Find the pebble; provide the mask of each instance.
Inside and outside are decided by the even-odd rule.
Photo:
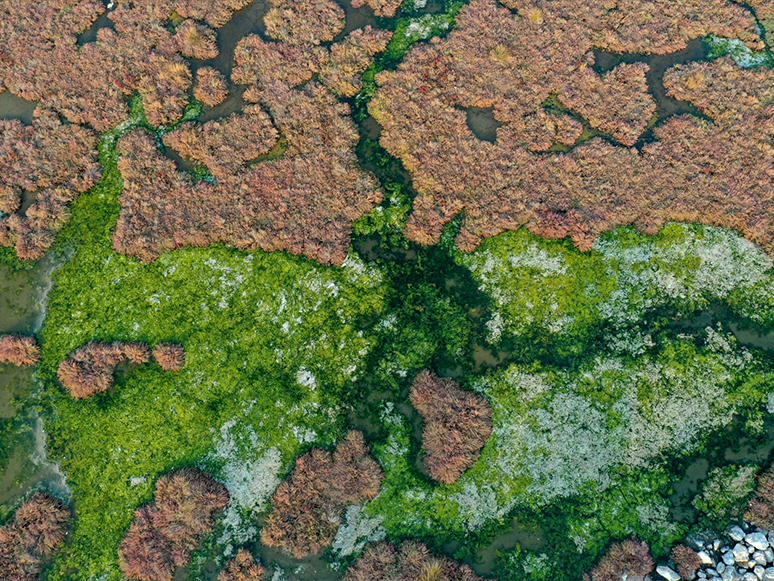
[[[734,554],[730,551],[728,551],[722,555],[722,561],[727,565],[734,565],[735,563],[735,559]]]
[[[761,550],[757,550],[753,553],[752,560],[759,565],[766,565],[768,561],[767,561],[765,553]]]
[[[680,577],[678,573],[669,567],[667,566],[661,565],[657,567],[656,572],[667,581],[679,581]],[[758,581],[756,577],[754,581]]]
[[[738,543],[733,547],[732,552],[735,562],[740,563],[747,562],[749,554],[748,547],[740,543]]]
[[[774,562],[774,550],[770,548],[769,548],[764,551],[763,552],[766,558],[767,563],[771,563]]]
[[[757,578],[760,580],[763,578],[765,571],[764,567],[760,565],[756,565],[753,571]]]
[[[769,548],[769,544],[765,534],[759,532],[747,534],[744,539],[747,544],[761,551]]]
[[[774,581],[774,567],[770,567],[764,570],[763,581]]]
[[[753,573],[749,572],[746,572],[743,577],[743,581],[759,581],[758,577]]]
[[[739,542],[745,538],[745,534],[743,530],[737,525],[733,525],[727,529],[727,533],[729,537],[730,537],[735,541]]]
[[[722,574],[723,572],[726,568],[726,566],[724,562],[720,561],[715,567],[718,573]]]
[[[697,554],[702,564],[707,565],[713,565],[714,561],[710,555],[705,551],[699,551]]]

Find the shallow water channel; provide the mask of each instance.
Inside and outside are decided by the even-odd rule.
[[[3,440],[2,445],[10,447],[6,452],[8,459],[0,470],[0,505],[11,502],[38,484],[43,483],[54,492],[66,493],[64,478],[58,468],[46,462],[45,445],[45,429],[42,421],[31,412],[29,404],[38,388],[31,368],[21,368],[0,364],[0,421],[13,424],[13,429],[21,434],[10,441]],[[9,333],[33,334],[41,328],[45,311],[46,294],[50,288],[50,275],[55,265],[48,256],[27,270],[13,272],[7,267],[0,265],[0,334]]]

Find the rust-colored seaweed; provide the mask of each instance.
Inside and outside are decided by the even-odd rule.
[[[445,557],[435,556],[431,554],[425,545],[417,541],[405,541],[396,548],[386,540],[368,545],[363,553],[347,572],[343,581],[483,581],[480,577],[476,576],[468,565],[457,563]]]
[[[226,99],[228,92],[228,86],[225,77],[218,71],[210,67],[201,67],[196,72],[196,77],[193,94],[195,98],[210,107],[214,107],[220,104]]]
[[[748,502],[747,509],[744,514],[744,519],[759,527],[766,529],[774,529],[774,465],[758,476],[755,495]]]
[[[256,562],[251,553],[244,549],[240,549],[237,553],[236,556],[227,562],[224,568],[218,575],[218,581],[259,581],[262,577],[264,572],[264,568]]]
[[[229,496],[225,487],[207,474],[195,468],[184,468],[165,475],[158,479],[155,489],[154,501],[137,509],[134,514],[134,518],[119,548],[119,564],[123,575],[129,579],[144,581],[171,581],[176,568],[187,564],[191,553],[211,530],[214,524],[214,513],[228,504]]]
[[[669,96],[691,102],[711,120],[685,115],[669,118],[654,130],[655,140],[638,148],[619,146],[596,137],[566,153],[534,154],[547,149],[552,139],[565,144],[577,133],[577,127],[560,140],[559,119],[542,109],[552,95],[624,144],[634,143],[651,116],[654,106],[643,85],[644,65],[620,65],[602,77],[590,69],[593,48],[618,52],[666,53],[684,48],[689,40],[709,33],[741,39],[754,49],[761,46],[751,14],[742,7],[716,0],[590,3],[573,0],[506,2],[518,15],[490,0],[475,0],[460,10],[455,29],[445,38],[414,46],[396,71],[384,71],[376,76],[380,88],[368,107],[383,128],[380,143],[404,163],[418,192],[405,234],[421,244],[437,244],[444,224],[461,211],[465,212],[456,244],[464,251],[473,250],[483,238],[523,226],[546,238],[570,237],[579,249],[588,249],[598,234],[628,223],[647,233],[656,233],[668,220],[691,221],[737,229],[769,252],[774,252],[774,209],[770,195],[774,169],[772,94],[774,72],[767,68],[743,69],[727,57],[708,62],[674,66],[663,79]],[[499,122],[496,144],[478,140],[467,127],[463,107],[492,107]]]
[[[415,378],[410,391],[410,399],[412,404],[424,420],[422,446],[425,452],[424,463],[431,477],[443,483],[450,484],[457,481],[464,471],[473,466],[478,459],[481,450],[492,430],[492,409],[484,398],[476,394],[460,389],[455,381],[439,377],[427,370],[423,370]]]
[[[92,341],[75,350],[59,365],[57,373],[59,380],[73,397],[83,399],[108,390],[114,384],[114,374],[118,365],[125,360],[135,364],[147,363],[150,359],[150,350],[147,345],[141,343],[120,341],[111,343],[98,342]]]
[[[8,363],[18,366],[29,366],[34,365],[38,362],[40,355],[40,348],[34,337],[24,336],[16,334],[9,334],[7,335],[0,335],[0,363]]]
[[[644,578],[654,569],[654,563],[650,555],[648,545],[634,538],[612,544],[591,572],[591,581],[620,581],[627,578]]]
[[[180,371],[185,365],[185,351],[182,345],[166,342],[157,344],[153,349],[152,353],[153,357],[164,371]]]
[[[272,497],[272,509],[261,532],[261,541],[268,546],[279,547],[299,558],[315,553],[332,542],[338,528],[344,508],[351,504],[358,504],[375,497],[379,490],[383,474],[377,462],[370,456],[361,432],[350,431],[338,445],[334,453],[318,448],[297,458],[293,472],[279,486]]]
[[[70,511],[61,501],[44,492],[37,492],[21,504],[10,521],[0,528],[0,570],[3,581],[36,581],[44,563],[52,556],[65,538],[70,517]]]

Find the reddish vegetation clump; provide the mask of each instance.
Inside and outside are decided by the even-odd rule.
[[[202,67],[196,71],[196,80],[193,92],[195,98],[210,107],[215,107],[225,100],[228,92],[227,83],[225,77],[218,71],[210,67]]]
[[[214,524],[214,513],[228,504],[229,495],[225,487],[207,474],[195,468],[184,468],[162,476],[156,483],[153,502],[139,507],[134,514],[134,519],[119,548],[119,565],[125,577],[142,581],[171,581],[176,568],[184,565],[188,562],[191,553],[211,530]]]
[[[17,95],[29,100],[42,100],[74,123],[88,123],[99,131],[106,131],[128,118],[127,97],[138,91],[143,95],[147,118],[152,125],[168,124],[180,117],[187,102],[186,92],[190,85],[190,68],[179,54],[181,50],[198,58],[208,58],[213,52],[213,34],[201,25],[190,23],[184,25],[178,37],[164,27],[173,11],[185,18],[204,20],[211,26],[220,26],[229,20],[231,14],[249,4],[249,0],[234,0],[218,3],[201,0],[137,0],[133,2],[120,2],[107,14],[114,26],[98,29],[96,41],[78,45],[76,35],[85,32],[106,9],[100,0],[66,1],[43,0],[39,1],[24,0],[6,5],[0,22],[0,90],[4,86]],[[197,30],[201,41],[197,46],[195,37],[185,38],[185,31]]]
[[[736,228],[770,252],[774,251],[774,204],[768,201],[774,169],[772,106],[773,71],[767,68],[743,69],[728,58],[673,67],[664,77],[669,96],[694,103],[711,121],[688,115],[669,118],[654,131],[655,141],[638,149],[614,145],[598,138],[575,147],[570,153],[535,155],[559,135],[557,118],[541,110],[552,95],[625,143],[633,143],[650,116],[653,102],[644,90],[644,65],[622,65],[602,76],[589,69],[593,48],[615,52],[666,53],[684,48],[688,40],[710,33],[740,39],[756,50],[761,46],[751,14],[743,7],[719,0],[590,3],[579,0],[507,0],[512,11],[491,0],[474,0],[458,12],[455,29],[445,38],[414,46],[396,70],[377,74],[379,89],[368,108],[382,126],[381,145],[404,162],[418,192],[406,230],[408,238],[424,244],[438,243],[443,225],[461,211],[465,212],[457,243],[463,251],[473,250],[483,238],[523,226],[546,238],[570,237],[579,248],[586,250],[600,233],[628,223],[653,234],[668,220],[691,221]],[[466,124],[464,107],[492,107],[499,122],[496,144],[477,139]]]
[[[68,204],[100,178],[96,148],[97,134],[76,124],[88,124],[99,132],[109,130],[128,118],[127,98],[138,91],[142,96],[146,116],[151,125],[165,125],[180,118],[187,104],[192,72],[180,53],[197,58],[211,58],[217,54],[214,31],[192,21],[185,21],[174,36],[164,25],[173,12],[219,26],[228,21],[232,13],[249,4],[250,0],[232,0],[216,3],[194,0],[139,0],[119,3],[108,15],[114,27],[100,27],[94,41],[79,45],[76,36],[86,31],[106,9],[100,0],[23,0],[4,4],[0,15],[0,92],[7,90],[27,100],[40,101],[31,127],[15,121],[0,121],[0,213],[9,215],[0,217],[0,246],[14,246],[20,259],[38,260],[52,244],[56,233],[69,218]],[[211,78],[203,90],[212,103],[220,91]],[[27,200],[34,197],[34,203],[21,214],[22,196]],[[59,114],[72,124],[60,123]]]
[[[591,581],[619,581],[626,579],[644,578],[655,568],[647,544],[633,538],[614,544],[610,547],[591,572]]]
[[[240,40],[235,48],[234,65],[231,78],[236,84],[249,85],[244,97],[246,101],[257,103],[263,99],[263,89],[274,84],[281,84],[293,87],[308,81],[319,71],[327,56],[327,49],[312,44],[298,45],[285,42],[267,42],[257,35],[248,35]]]
[[[746,3],[754,10],[759,21],[764,28],[767,40],[769,45],[774,44],[774,0],[750,0]]]
[[[480,577],[476,576],[468,565],[457,563],[445,557],[437,557],[432,555],[424,544],[414,541],[404,541],[397,549],[386,540],[368,545],[363,553],[345,575],[344,581],[484,581]]]
[[[211,26],[217,28],[221,27],[231,19],[233,13],[243,9],[253,2],[253,0],[225,0],[218,2],[213,2],[210,0],[174,0],[171,4],[175,12],[181,17],[204,21]]]
[[[96,151],[97,137],[94,132],[76,125],[63,124],[54,112],[39,105],[35,110],[32,125],[27,126],[16,120],[0,120],[0,213],[9,214],[0,218],[0,246],[14,246],[20,259],[37,260],[52,246],[56,234],[70,217],[69,204],[79,193],[87,190],[97,182],[101,174]],[[33,198],[34,202],[21,213],[23,200]]]
[[[62,502],[46,493],[38,492],[25,501],[16,511],[12,520],[0,527],[0,572],[4,581],[36,581],[45,561],[51,557],[64,539],[71,513]]]
[[[191,58],[203,60],[212,59],[217,57],[219,53],[217,45],[217,37],[215,31],[208,27],[192,20],[185,20],[176,28],[175,38],[177,42],[178,49],[182,55]]]
[[[345,97],[353,97],[362,87],[362,73],[369,65],[374,55],[384,50],[389,42],[392,34],[387,31],[372,29],[370,26],[351,32],[343,41],[330,46],[330,60],[320,69],[320,81],[336,94]]]
[[[345,28],[345,12],[334,0],[269,0],[272,7],[265,16],[264,21],[267,36],[272,39],[300,45],[307,44],[317,45],[322,42],[331,41]]]
[[[383,474],[377,462],[370,456],[361,433],[351,430],[338,445],[334,453],[318,448],[297,458],[292,474],[280,484],[272,497],[272,509],[261,532],[261,540],[266,546],[279,547],[299,558],[315,553],[331,543],[339,526],[343,510],[347,505],[360,504],[375,497],[379,491]]]
[[[391,34],[366,28],[358,30],[328,48],[318,43],[330,40],[344,27],[344,11],[331,0],[292,2],[277,0],[265,18],[268,36],[282,41],[268,42],[254,34],[241,39],[236,48],[232,81],[248,86],[243,99],[257,105],[224,120],[209,122],[202,126],[187,124],[169,134],[164,141],[186,158],[206,165],[217,181],[197,181],[178,171],[173,163],[158,152],[151,134],[138,128],[118,141],[119,165],[125,188],[119,200],[122,210],[113,238],[114,249],[146,262],[154,260],[163,252],[188,245],[202,247],[219,241],[242,249],[283,250],[330,264],[342,264],[348,250],[352,223],[368,212],[383,198],[376,178],[359,167],[354,151],[359,136],[350,117],[349,106],[338,101],[334,94],[352,95],[362,84],[361,76],[375,54],[386,46]],[[268,158],[247,164],[265,153]],[[319,72],[321,80],[310,80]]]
[[[340,103],[321,85],[311,81],[298,91],[274,84],[264,96],[277,128],[287,141],[287,148],[281,158],[255,164],[233,175],[222,175],[216,184],[206,181],[194,182],[188,175],[178,172],[173,162],[160,154],[151,135],[142,129],[135,130],[118,141],[118,150],[121,155],[118,163],[124,182],[124,190],[119,199],[122,210],[113,238],[114,248],[119,252],[134,256],[145,262],[155,260],[162,252],[188,245],[201,247],[220,241],[242,249],[282,250],[305,255],[326,264],[340,264],[346,258],[352,222],[369,211],[382,198],[376,180],[359,168],[353,149],[359,138],[349,115],[349,106]],[[213,174],[221,175],[219,159],[210,156],[206,161]],[[266,123],[266,144],[274,134],[274,128]]]
[[[670,556],[675,565],[677,571],[681,578],[685,580],[690,580],[702,564],[702,562],[697,552],[690,548],[684,545],[677,545],[672,550]]]
[[[114,374],[117,367],[122,361],[126,360],[136,364],[146,363],[150,361],[150,350],[146,344],[131,342],[123,342],[105,343],[92,341],[72,352],[65,361],[60,363],[57,374],[60,381],[73,397],[79,398],[86,398],[109,389],[114,384]]]
[[[492,410],[487,400],[476,394],[460,389],[455,381],[438,377],[427,370],[423,370],[415,378],[411,388],[410,399],[412,404],[423,418],[424,422],[422,447],[425,451],[424,463],[431,477],[446,484],[456,482],[463,472],[475,464],[478,459],[481,450],[492,430]]]
[[[748,501],[748,507],[744,514],[744,520],[764,529],[774,529],[774,467],[770,467],[758,477],[756,492],[753,498]]]
[[[365,5],[369,6],[373,10],[375,15],[389,18],[395,15],[403,0],[352,0],[352,8],[359,8]]]
[[[185,352],[182,345],[171,343],[158,343],[153,349],[153,357],[164,371],[179,371],[185,366]]]
[[[215,178],[226,179],[235,174],[246,165],[246,162],[270,151],[278,140],[279,136],[269,116],[263,108],[257,105],[247,105],[241,114],[234,114],[224,119],[210,121],[202,125],[190,123],[181,124],[173,131],[164,136],[164,143],[178,152],[183,158],[203,164],[211,171]]]
[[[622,145],[633,146],[656,110],[656,105],[648,90],[646,79],[647,65],[643,63],[620,64],[601,77],[587,67],[578,70],[571,81],[565,85],[564,92],[558,97],[561,104],[576,111],[589,122],[590,126],[612,135]]]
[[[227,562],[224,568],[218,576],[218,581],[256,581],[260,580],[264,572],[264,568],[257,563],[253,557],[247,550],[241,549],[234,558]]]
[[[14,334],[8,335],[0,335],[0,363],[8,363],[18,366],[29,366],[34,365],[38,362],[40,355],[40,349],[34,337],[26,337]]]

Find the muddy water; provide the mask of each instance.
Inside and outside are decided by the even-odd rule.
[[[206,107],[200,119],[202,122],[227,116],[233,113],[241,111],[245,104],[241,97],[246,87],[234,84],[231,80],[231,74],[234,62],[234,54],[236,46],[241,39],[250,34],[258,34],[266,39],[263,18],[271,7],[267,0],[255,0],[251,5],[233,15],[230,21],[218,30],[218,42],[219,54],[217,58],[205,61],[195,60],[190,61],[194,71],[203,66],[207,66],[217,69],[226,77],[228,85],[228,96],[223,103],[215,107]],[[346,24],[344,29],[334,40],[340,40],[353,30],[369,25],[376,28],[376,20],[371,9],[367,7],[356,9],[352,8],[350,0],[338,0],[346,14]]]
[[[540,551],[544,545],[543,533],[537,528],[519,523],[518,519],[513,519],[511,529],[497,537],[488,545],[477,552],[475,557],[462,559],[479,575],[484,575],[488,576],[492,574],[494,565],[499,553],[514,549],[518,546],[529,551]],[[443,545],[442,549],[443,553],[453,558],[455,552],[463,546],[458,540]]]
[[[108,16],[109,12],[106,11],[98,18],[90,28],[78,37],[77,42],[78,45],[83,45],[90,42],[96,42],[98,30],[102,28],[114,28],[113,21]]]
[[[467,125],[478,139],[490,142],[495,143],[497,135],[496,134],[497,128],[504,125],[494,118],[494,108],[483,108],[471,107],[466,110],[466,121]]]
[[[0,119],[17,119],[27,125],[32,124],[33,112],[37,105],[36,102],[26,100],[16,96],[6,90],[0,94]]]
[[[595,68],[599,72],[605,72],[622,63],[644,62],[650,67],[646,75],[649,90],[657,105],[656,113],[660,121],[673,115],[688,114],[704,117],[702,113],[690,103],[677,100],[667,96],[663,81],[663,76],[667,69],[675,65],[694,61],[705,60],[705,50],[701,39],[695,39],[688,42],[687,46],[684,50],[664,55],[621,54],[605,52],[594,50],[595,60]]]
[[[47,463],[45,452],[45,431],[42,421],[24,409],[25,403],[29,403],[37,388],[34,381],[32,368],[19,368],[8,365],[0,365],[0,420],[8,421],[16,418],[16,424],[20,425],[24,435],[17,439],[9,461],[0,471],[0,504],[12,501],[38,483],[44,482],[53,492],[66,493],[64,479],[57,467]],[[40,329],[45,311],[45,298],[50,286],[50,275],[55,265],[50,259],[45,258],[27,271],[12,272],[6,267],[0,265],[0,334],[9,333],[33,334]]]

